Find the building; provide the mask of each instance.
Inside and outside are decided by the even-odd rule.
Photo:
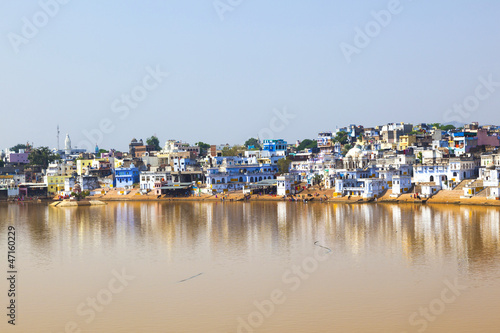
[[[65,182],[67,178],[71,178],[71,176],[61,175],[49,175],[45,176],[45,183],[47,186],[47,191],[48,195],[53,196],[57,194],[65,189]]]
[[[68,161],[66,162],[58,162],[50,163],[47,168],[46,171],[46,175],[49,176],[71,176],[75,171],[76,173],[76,168],[74,162],[72,161]]]
[[[66,177],[64,183],[64,192],[69,195],[71,192],[84,191],[91,191],[100,188],[100,185],[97,177],[93,176],[89,176],[83,175],[85,176],[71,177]]]
[[[23,197],[40,197],[44,198],[47,197],[47,185],[38,183],[25,183],[19,185],[19,195]]]
[[[133,186],[133,184],[141,182],[140,181],[139,170],[135,167],[133,163],[129,166],[131,167],[126,167],[116,168],[115,171],[115,177],[113,186],[118,187]]]
[[[66,156],[72,155],[71,154],[72,151],[71,146],[71,140],[69,135],[67,132],[65,140],[65,148],[64,152]]]
[[[434,163],[422,164],[414,165],[413,169],[414,179],[415,183],[434,183],[440,187],[445,189],[450,188],[459,183],[465,179],[472,179],[477,175],[478,169],[475,161],[471,158],[452,158],[448,159],[442,159],[441,161]]]
[[[29,163],[29,159],[28,158],[30,153],[26,151],[23,149],[19,149],[19,152],[17,153],[12,153],[8,154],[8,156],[7,161],[12,164],[27,164]]]
[[[130,143],[129,146],[129,154],[132,158],[136,157],[136,148],[140,146],[144,146],[143,141],[141,138],[138,142],[136,138],[133,138]]]
[[[398,196],[402,194],[406,193],[410,190],[412,186],[411,177],[409,176],[394,176],[392,180],[392,194]]]
[[[335,183],[335,194],[342,196],[358,196],[367,199],[372,199],[380,197],[383,193],[388,187],[386,182],[382,179],[369,179],[337,179]]]
[[[478,139],[476,135],[478,133],[466,132],[456,132],[458,133],[453,133],[453,137],[449,145],[452,150],[456,156],[460,156],[470,152],[472,148],[478,147]]]
[[[140,189],[148,191],[149,190],[155,190],[155,184],[160,183],[159,187],[164,186],[172,183],[172,177],[170,173],[165,171],[163,172],[157,172],[145,171],[140,173]]]
[[[406,134],[408,135],[403,135],[399,137],[399,145],[398,149],[401,150],[405,150],[417,143],[416,135],[412,135]]]
[[[284,196],[295,195],[297,191],[297,187],[299,183],[299,182],[296,176],[288,174],[284,174],[282,175],[277,177],[277,195],[282,196]]]
[[[16,173],[12,174],[0,175],[0,187],[10,187],[12,186],[17,187],[18,185],[26,182],[26,178],[24,174],[19,174]]]
[[[333,145],[333,140],[332,133],[330,132],[320,132],[322,133],[318,133],[317,144],[317,146],[320,151],[320,153],[327,154],[332,153],[334,144]]]
[[[206,169],[206,182],[208,187],[214,192],[230,191],[243,189],[245,185],[252,183],[256,183],[263,180],[274,179],[277,177],[275,175],[278,171],[278,167],[273,164],[265,164],[247,163],[252,162],[256,160],[239,157],[224,157],[221,162],[217,167],[211,167]]]

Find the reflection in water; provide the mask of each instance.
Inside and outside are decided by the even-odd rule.
[[[391,274],[409,279],[400,287],[403,292],[414,282],[428,289],[430,277],[440,278],[445,275],[459,276],[479,288],[487,283],[498,295],[500,262],[500,209],[486,207],[364,204],[360,205],[286,203],[134,203],[111,203],[106,206],[71,208],[64,209],[32,204],[0,204],[0,231],[3,243],[8,224],[15,224],[22,242],[21,257],[26,273],[25,280],[28,286],[46,278],[48,282],[60,269],[74,271],[72,277],[78,279],[78,273],[86,277],[74,282],[86,286],[102,270],[104,277],[114,264],[137,268],[146,282],[138,286],[137,296],[151,288],[149,301],[160,309],[165,302],[165,297],[176,298],[177,307],[170,310],[178,315],[168,323],[178,331],[194,330],[188,307],[197,302],[211,308],[214,302],[225,302],[228,308],[217,312],[225,321],[224,331],[232,331],[234,317],[245,312],[259,287],[264,294],[281,284],[280,276],[286,268],[312,253],[315,240],[332,249],[336,261],[324,267],[325,284],[314,285],[318,293],[336,279],[358,297],[367,297],[366,292],[355,294],[360,282],[370,287],[370,278],[391,281]],[[400,298],[401,303],[390,318],[405,330],[407,314],[429,298],[421,299],[416,291]],[[177,281],[203,272],[210,273],[183,285],[190,286],[206,283],[193,300],[171,287],[168,281]],[[284,308],[282,316],[292,324],[287,330],[303,331],[312,327],[293,324],[294,320],[302,322],[296,308]],[[299,293],[297,297],[303,297],[298,304],[313,302],[324,305],[324,314],[342,311],[329,300],[311,299]],[[112,332],[117,324],[111,314],[108,321],[93,323],[91,330]],[[217,316],[213,314],[198,323],[208,332],[219,330],[214,327]],[[150,331],[162,331],[164,314],[151,323]],[[388,287],[386,294],[390,293],[390,282],[373,285],[372,294]],[[135,309],[135,302],[117,305],[121,313]],[[341,321],[347,314],[335,318],[337,326],[348,332],[349,324]],[[359,299],[343,299],[346,308],[359,306]],[[264,332],[281,332],[285,327],[276,328],[271,325],[260,329]],[[62,325],[46,318],[45,326],[55,330]],[[315,323],[317,331],[326,331],[326,319]],[[233,295],[221,296],[220,292],[234,284]],[[383,318],[371,319],[383,328],[386,323]],[[377,307],[375,298],[363,301]],[[32,290],[33,303],[37,304],[37,293]],[[78,302],[76,295],[74,300],[68,301],[69,307]],[[48,276],[39,275],[39,271],[46,271]],[[74,316],[74,311],[68,311],[66,316]],[[130,325],[139,319],[131,317]],[[164,296],[155,300],[156,293]],[[146,305],[141,311],[149,313]],[[378,272],[372,266],[380,267]]]
[[[119,203],[106,206],[72,209],[59,209],[38,205],[0,205],[3,227],[11,220],[26,228],[34,253],[42,253],[51,261],[51,251],[69,251],[71,257],[88,255],[88,251],[102,253],[110,249],[125,251],[139,247],[155,251],[160,249],[168,254],[169,260],[176,260],[174,253],[177,248],[214,257],[229,246],[234,251],[250,256],[262,251],[277,249],[284,250],[297,243],[309,246],[309,242],[318,240],[335,247],[337,251],[355,256],[363,256],[376,249],[383,248],[401,252],[409,264],[424,264],[437,258],[455,259],[469,270],[487,268],[497,259],[500,252],[500,210],[494,208],[454,206],[375,205],[307,204],[279,202],[275,203],[178,203],[174,204],[156,203],[141,204],[133,203]]]

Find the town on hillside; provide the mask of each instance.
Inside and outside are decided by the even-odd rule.
[[[144,140],[132,139],[126,152],[96,148],[92,153],[72,146],[70,136],[66,135],[63,149],[31,146],[28,142],[3,150],[0,155],[0,199],[22,201],[35,199],[80,200],[86,197],[125,199],[215,198],[224,200],[229,197],[244,200],[254,196],[291,200],[299,198],[310,200],[318,196],[323,200],[397,200],[401,198],[423,201],[437,197],[450,198],[449,202],[469,199],[484,202],[500,199],[500,126],[480,125],[476,122],[457,128],[453,125],[393,123],[369,128],[359,125],[351,125],[331,131],[319,132],[317,138],[288,143],[282,139],[262,140],[251,138],[242,145],[216,145],[199,142],[193,145],[177,140],[167,140],[162,148],[156,135]]]

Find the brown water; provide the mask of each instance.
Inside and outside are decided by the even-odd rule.
[[[500,210],[496,208],[447,206],[309,204],[279,202],[275,203],[113,203],[101,207],[55,208],[39,205],[0,204],[0,251],[7,253],[7,225],[15,225],[17,232],[17,317],[15,328],[7,324],[6,309],[0,327],[2,332],[327,332],[500,332]],[[7,305],[7,281],[2,278],[0,302],[4,310]],[[0,269],[7,275],[6,254],[1,254]],[[123,273],[129,278],[118,280],[115,276]]]

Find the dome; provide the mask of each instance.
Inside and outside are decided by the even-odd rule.
[[[136,137],[135,139],[134,137],[131,142],[134,143],[138,142],[137,141]]]
[[[355,146],[354,148],[350,149],[346,155],[346,157],[350,157],[354,159],[362,156],[362,150],[358,147],[360,146]]]

